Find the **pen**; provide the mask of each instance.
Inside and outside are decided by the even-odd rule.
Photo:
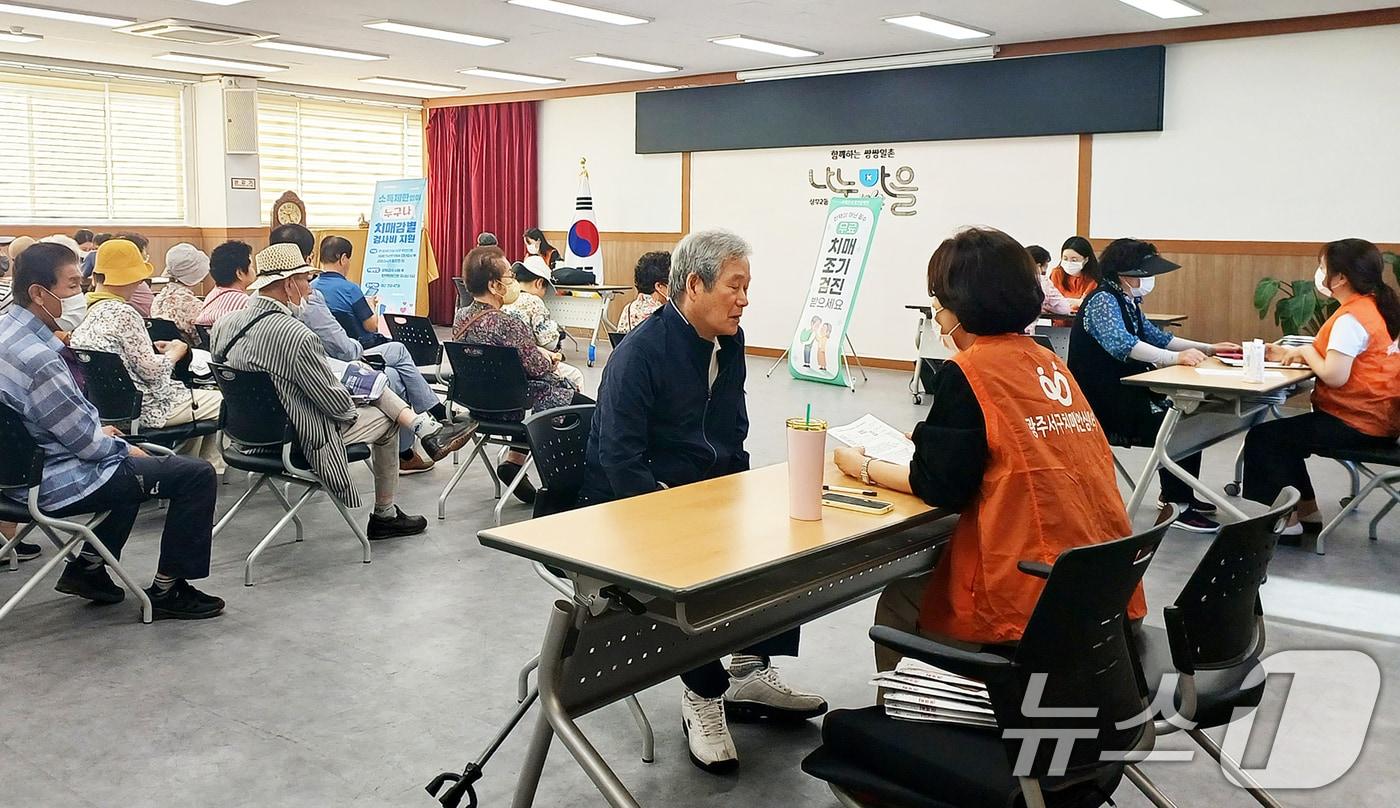
[[[873,490],[856,489],[846,487],[827,485],[823,485],[823,490],[836,493],[840,493],[863,496],[876,496],[877,492]]]

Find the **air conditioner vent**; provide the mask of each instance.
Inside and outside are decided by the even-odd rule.
[[[114,29],[120,32],[177,43],[200,45],[223,45],[248,43],[274,38],[276,34],[223,27],[211,24],[172,18],[136,23]]]

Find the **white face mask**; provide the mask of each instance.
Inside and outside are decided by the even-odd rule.
[[[1134,291],[1134,296],[1140,299],[1144,297],[1152,291],[1155,287],[1155,276],[1150,276],[1141,279],[1138,287]]]
[[[86,296],[80,293],[66,298],[60,298],[61,306],[61,314],[55,319],[59,329],[70,332],[76,329],[83,320],[87,312],[87,305]]]
[[[503,305],[510,305],[516,302],[519,298],[521,290],[520,284],[512,278],[502,282],[505,288],[502,298]]]
[[[528,254],[534,255],[538,255],[540,252],[540,247],[538,243],[527,242],[526,246]]]
[[[1315,271],[1314,282],[1317,293],[1325,298],[1333,298],[1333,292],[1326,284],[1327,273],[1324,267],[1320,265]]]
[[[1061,266],[1065,273],[1071,276],[1078,276],[1082,271],[1085,264],[1081,261],[1062,261]]]

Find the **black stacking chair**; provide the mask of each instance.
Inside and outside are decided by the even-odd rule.
[[[152,342],[178,340],[186,340],[185,336],[172,321],[158,318],[147,318],[145,322],[148,334]]]
[[[486,452],[486,446],[493,445],[528,451],[528,439],[523,420],[529,407],[527,379],[516,348],[471,344],[449,340],[443,346],[452,369],[452,376],[448,389],[448,401],[465,407],[478,424],[467,461],[461,464],[439,497],[437,518],[444,519],[447,499],[476,457],[481,457],[493,482],[498,502],[494,511],[496,525],[500,523],[502,508],[533,464],[533,457],[529,458],[520,472],[504,492],[495,468]]]
[[[1250,793],[1261,805],[1277,808],[1280,804],[1244,772],[1204,731],[1235,721],[1239,710],[1249,711],[1259,705],[1266,681],[1258,662],[1265,646],[1265,630],[1259,588],[1264,583],[1282,523],[1300,499],[1297,489],[1285,488],[1268,512],[1242,521],[1224,524],[1173,604],[1164,608],[1165,628],[1143,626],[1137,637],[1142,667],[1154,707],[1163,703],[1156,696],[1160,687],[1175,681],[1174,716],[1158,713],[1155,726],[1159,735],[1190,727],[1186,733]]]
[[[199,338],[199,344],[197,347],[208,350],[211,344],[210,337],[212,327],[199,324],[195,324],[194,327]]]
[[[322,482],[314,475],[296,443],[295,433],[270,377],[263,372],[238,370],[222,364],[210,363],[225,401],[225,443],[222,454],[228,467],[252,473],[255,477],[250,487],[223,516],[214,527],[215,536],[229,524],[235,515],[258,490],[266,485],[286,513],[249,553],[244,568],[245,586],[253,585],[253,563],[290,521],[296,525],[296,541],[303,541],[303,526],[297,514],[312,496],[325,489]],[[354,518],[348,507],[334,497],[329,497],[361,544],[364,564],[371,562],[371,547],[364,529]],[[368,461],[372,452],[367,444],[347,445],[347,459],[352,462]],[[304,493],[292,504],[278,487],[277,482],[305,486]]]
[[[103,424],[116,426],[135,441],[171,449],[188,439],[213,434],[219,431],[222,416],[213,420],[201,420],[175,426],[158,428],[145,428],[140,423],[142,395],[134,385],[121,358],[113,353],[80,349],[72,350],[83,367],[86,384],[85,395],[98,411]]]
[[[1034,335],[1032,338],[1034,342],[1044,348],[1053,352],[1054,348],[1053,344],[1048,337],[1040,335]]]
[[[453,283],[457,294],[456,306],[457,310],[466,307],[473,300],[472,296],[467,289],[464,278],[458,276],[452,278]]]
[[[1022,562],[1021,571],[1047,580],[1021,640],[1014,648],[995,653],[962,651],[916,635],[876,625],[869,633],[875,642],[954,673],[986,683],[998,727],[992,728],[888,719],[881,706],[829,713],[823,724],[823,745],[804,760],[802,769],[828,783],[844,806],[897,805],[906,808],[965,808],[969,806],[1084,807],[1105,805],[1125,774],[1157,805],[1171,804],[1133,764],[1153,748],[1154,726],[1144,718],[1148,705],[1129,635],[1127,606],[1171,520],[1134,536],[1065,551],[1052,566]],[[1068,755],[1057,763],[1051,759],[1059,744],[1072,743]],[[1022,713],[1026,703],[1039,707],[1032,716]]]
[[[86,524],[46,515],[39,507],[38,500],[44,467],[44,454],[26,429],[22,417],[8,406],[0,405],[0,445],[5,446],[5,462],[0,464],[0,520],[26,524],[25,528],[0,546],[0,559],[10,557],[12,571],[16,566],[13,549],[36,525],[52,541],[58,552],[44,563],[0,608],[0,621],[47,575],[64,562],[85,542],[97,552],[139,603],[143,622],[150,623],[153,619],[151,602],[143,590],[125,570],[105,545],[96,537],[91,528],[107,516],[107,512],[93,513]],[[26,505],[17,503],[6,495],[6,491],[26,488],[28,492]]]
[[[615,349],[620,345],[626,335],[626,332],[612,332],[608,332],[608,337],[612,348]]]
[[[1378,540],[1378,525],[1400,501],[1400,493],[1394,485],[1400,482],[1400,442],[1385,448],[1377,449],[1335,449],[1318,452],[1318,455],[1338,461],[1352,471],[1353,475],[1364,474],[1367,478],[1365,485],[1351,497],[1343,502],[1343,508],[1323,529],[1317,537],[1315,551],[1319,555],[1325,554],[1325,541],[1347,515],[1356,509],[1362,500],[1378,489],[1384,490],[1391,498],[1373,518],[1369,524],[1368,536],[1371,541]],[[1390,467],[1386,470],[1378,471],[1371,466]]]
[[[586,404],[556,408],[531,415],[524,422],[532,459],[540,480],[533,515],[536,518],[574,509],[584,481],[585,457],[592,420],[597,405]]]
[[[426,317],[396,314],[385,314],[388,329],[393,340],[402,343],[408,350],[414,362],[429,382],[437,382],[444,377],[442,365],[443,359],[443,348],[430,319]]]

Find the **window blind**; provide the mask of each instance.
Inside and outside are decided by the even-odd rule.
[[[259,93],[258,124],[263,215],[270,215],[273,202],[287,190],[295,191],[307,207],[307,218],[313,227],[354,226],[362,214],[369,218],[375,182],[422,176],[422,114],[420,110]]]
[[[51,221],[82,225],[106,223],[184,223],[186,216],[183,90],[178,85],[129,85],[107,81],[0,75],[0,221],[29,223]]]

